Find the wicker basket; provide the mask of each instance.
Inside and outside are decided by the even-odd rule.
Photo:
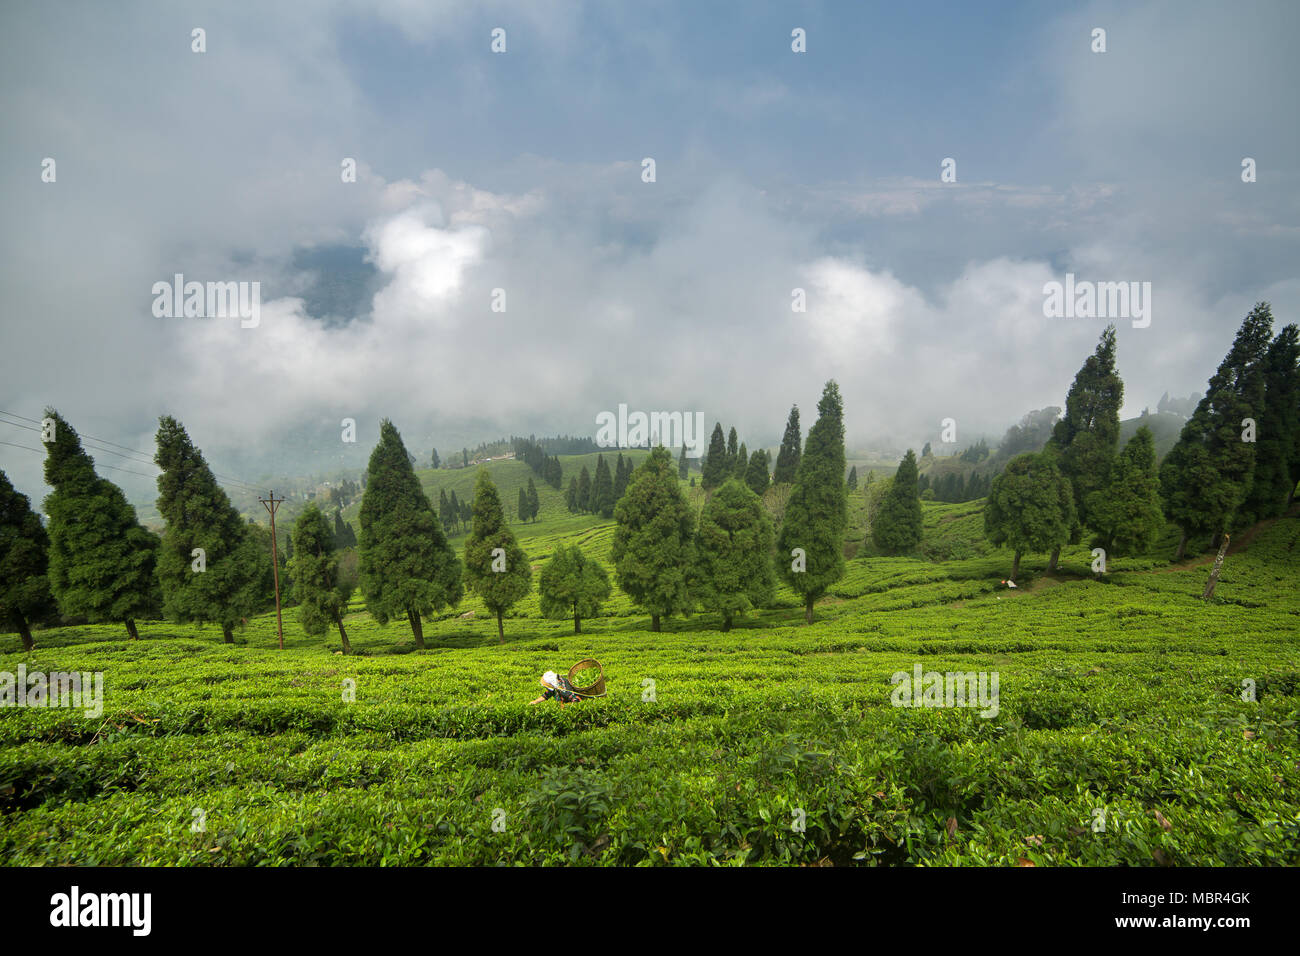
[[[575,693],[582,697],[603,697],[606,693],[603,669],[598,661],[594,659],[585,659],[572,666],[568,673],[568,677]],[[594,670],[595,681],[580,687],[575,675],[582,674],[582,680],[589,680],[592,675],[583,672]]]

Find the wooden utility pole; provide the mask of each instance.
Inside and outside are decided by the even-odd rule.
[[[1203,600],[1208,601],[1212,596],[1219,577],[1231,537],[1225,533],[1218,553],[1202,596]]]
[[[275,526],[275,515],[278,508],[285,500],[284,498],[276,499],[272,489],[269,499],[259,498],[270,515],[272,540],[273,564],[277,617],[277,625],[279,640],[279,648],[283,651],[283,634],[281,612],[281,602],[278,575],[278,553]]]

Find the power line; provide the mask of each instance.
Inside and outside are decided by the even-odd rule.
[[[156,479],[156,476],[150,475],[100,463],[97,463],[95,467],[118,471],[152,480]],[[46,453],[44,450],[14,443],[0,440],[0,444],[2,444],[35,452],[42,455]]]
[[[131,461],[157,467],[153,460],[146,453],[131,449],[127,446],[78,432],[78,437],[93,450],[113,454]],[[0,418],[1,423],[38,432],[43,431],[40,427],[43,423],[39,420],[31,419],[18,414],[0,410],[0,414],[32,423],[32,425],[22,425],[15,422],[5,422]],[[214,477],[242,487],[246,490],[255,492],[260,490],[260,486],[233,477],[212,472]],[[127,455],[104,448],[97,447],[90,442],[106,445],[111,445],[129,452],[137,457],[132,459]],[[134,474],[140,473],[106,465],[102,467]],[[155,477],[146,475],[143,477]]]

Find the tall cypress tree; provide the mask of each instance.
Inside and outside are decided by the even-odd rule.
[[[791,409],[777,456],[772,479],[772,484],[792,483],[795,479],[801,456],[801,438],[798,406],[794,405]]]
[[[1058,455],[1061,472],[1070,481],[1079,526],[1072,530],[1071,541],[1078,541],[1082,525],[1090,526],[1087,503],[1092,494],[1106,486],[1118,443],[1120,423],[1119,412],[1123,402],[1123,384],[1116,371],[1116,330],[1111,324],[1104,331],[1093,355],[1089,356],[1077,374],[1067,395],[1064,415],[1055,425],[1046,447]],[[1054,571],[1059,557],[1059,547],[1053,551],[1047,571]],[[963,500],[974,495],[969,493],[962,496]]]
[[[503,613],[530,591],[531,569],[527,556],[506,524],[498,492],[487,471],[482,468],[477,475],[473,511],[473,526],[465,547],[465,580],[468,587],[479,596],[497,619],[499,642],[504,643]]]
[[[728,460],[726,443],[720,422],[717,422],[713,431],[708,451],[702,469],[702,485],[707,490],[718,487],[728,474]]]
[[[750,489],[760,496],[765,493],[770,483],[770,478],[768,470],[769,458],[768,452],[764,449],[758,449],[752,455],[746,470],[745,482]]]
[[[771,523],[759,498],[747,485],[734,477],[728,479],[704,505],[695,537],[695,564],[693,569],[692,588],[705,608],[715,611],[722,617],[723,631],[730,631],[735,615],[771,602],[776,583],[771,558],[773,535]]]
[[[612,517],[615,501],[613,489],[613,482],[608,465],[602,455],[598,455],[597,466],[592,486],[591,511],[604,519]]]
[[[571,476],[570,482],[566,494],[566,505],[568,510],[572,513],[578,511],[578,483],[577,478]]]
[[[620,452],[617,459],[614,477],[614,501],[620,500],[625,492],[631,469],[630,465],[630,461],[626,461]]]
[[[314,503],[308,505],[295,521],[292,531],[293,554],[288,561],[288,569],[292,578],[291,595],[298,604],[300,624],[309,636],[322,637],[331,625],[338,628],[344,655],[352,654],[352,650],[343,621],[355,583],[340,573],[339,555],[336,546],[337,535],[331,532],[326,519]]]
[[[1243,522],[1250,523],[1280,515],[1290,502],[1300,474],[1300,461],[1295,461],[1300,435],[1300,333],[1295,325],[1287,325],[1273,340],[1263,360],[1262,372],[1265,388],[1263,411],[1258,418],[1259,432],[1257,440],[1255,469],[1249,494],[1241,509]]]
[[[450,493],[449,504],[450,527],[456,528],[461,524],[463,516],[463,509],[454,489]]]
[[[732,476],[743,481],[746,474],[748,463],[748,454],[746,444],[741,442],[735,462],[734,472]]]
[[[406,455],[405,447],[395,426],[386,418],[381,424],[380,439],[370,457],[367,473],[368,479],[360,508],[359,565],[361,590],[368,610],[381,625],[398,616],[405,615],[412,629],[417,649],[424,649],[422,616],[458,603],[463,595],[461,567]],[[457,501],[453,490],[450,502]]]
[[[738,437],[736,429],[733,425],[729,430],[726,451],[727,460],[726,477],[734,475],[736,462],[738,457]]]
[[[818,406],[819,416],[808,436],[782,520],[778,549],[778,569],[782,577],[805,601],[806,621],[812,624],[814,604],[844,572],[843,540],[847,519],[847,495],[844,483],[845,467],[843,408],[838,385],[833,380],[827,382]],[[796,547],[803,550],[802,571],[793,551]],[[796,412],[790,418],[797,428]]]
[[[529,503],[526,488],[520,487],[518,495],[517,508],[517,514],[520,521],[526,522],[529,516]]]
[[[858,476],[856,466],[852,466],[850,470],[847,481],[847,487],[849,491],[856,491],[858,484]]]
[[[917,484],[918,471],[915,453],[909,448],[897,469],[892,483],[879,508],[871,529],[874,543],[884,553],[890,555],[908,554],[918,546],[922,537],[922,515]]]
[[[48,560],[49,538],[37,514],[31,510],[29,499],[14,488],[4,472],[0,470],[0,629],[14,631],[19,634],[24,651],[30,652],[35,646],[29,625],[52,618],[58,610],[48,582]]]
[[[993,544],[1010,546],[1015,552],[1010,578],[1014,580],[1018,575],[1022,554],[1026,552],[1048,552],[1068,541],[1077,523],[1069,480],[1062,475],[1055,455],[1045,452],[1021,454],[1010,460],[1002,472],[993,481],[984,513],[986,535]]]
[[[1194,536],[1219,535],[1228,530],[1237,511],[1249,493],[1255,464],[1255,443],[1242,440],[1243,420],[1260,415],[1265,394],[1262,361],[1270,343],[1272,316],[1268,304],[1259,302],[1246,317],[1230,350],[1209,383],[1208,390],[1183,428],[1178,441],[1161,464],[1160,479],[1166,515],[1183,530],[1175,560],[1182,559],[1188,540]]]
[[[581,470],[578,482],[577,493],[578,510],[586,512],[591,511],[591,495],[592,485],[591,476],[586,465],[584,465]]]
[[[540,510],[540,502],[538,492],[531,476],[528,481],[527,492],[528,512],[529,518],[534,520],[538,517]]]
[[[654,632],[660,631],[660,617],[676,613],[689,613],[692,606],[687,574],[693,563],[693,513],[674,474],[671,453],[657,446],[634,472],[625,495],[615,506],[614,517],[617,523],[611,553],[618,583],[631,599],[650,613]]]
[[[212,622],[221,625],[224,642],[233,643],[233,627],[267,607],[273,601],[273,575],[268,535],[266,543],[236,510],[218,484],[202,454],[176,419],[165,415],[159,421],[155,462],[161,470],[157,507],[166,524],[156,569],[163,596],[163,612],[170,620],[182,622]]]
[[[95,474],[92,459],[84,451],[75,430],[51,408],[45,413],[55,426],[54,440],[46,442],[45,480],[54,490],[43,503],[49,519],[48,585],[64,617],[83,615],[92,622],[123,622],[130,638],[138,638],[135,619],[156,616],[162,603],[155,575],[159,538],[139,524],[134,509],[117,486]]]
[[[1153,434],[1143,425],[1129,440],[1113,462],[1109,482],[1104,488],[1093,491],[1088,500],[1091,527],[1097,532],[1097,544],[1105,549],[1108,556],[1134,555],[1146,551],[1166,526],[1160,506],[1159,481],[1156,466]]]
[[[688,477],[689,471],[689,465],[686,453],[687,449],[685,444],[683,444],[681,450],[678,462],[678,474],[679,478],[684,480]],[[630,468],[629,470],[629,479],[630,477]]]

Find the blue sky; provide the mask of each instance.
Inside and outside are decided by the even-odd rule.
[[[596,413],[618,407],[694,410],[739,427],[751,446],[776,442],[791,403],[811,410],[827,377],[841,381],[850,442],[897,450],[935,439],[941,418],[958,417],[960,440],[999,433],[1029,409],[1057,403],[1106,322],[1044,318],[1041,286],[1071,271],[1088,280],[1152,282],[1155,312],[1149,329],[1119,322],[1119,359],[1130,415],[1161,396],[1201,390],[1253,302],[1270,299],[1280,328],[1300,308],[1300,125],[1294,121],[1300,5],[1285,2],[1008,4],[439,2],[334,0],[309,4],[8,4],[0,14],[0,272],[7,306],[0,325],[0,409],[35,418],[50,403],[87,433],[147,449],[158,414],[176,414],[217,462],[349,415],[359,422],[362,461],[382,415],[393,418],[414,447],[454,447],[507,433],[593,432]],[[264,319],[256,330],[223,320],[154,318],[149,287],[179,271],[198,281],[261,281]],[[0,445],[0,464],[27,494],[43,495],[38,456]],[[793,287],[807,289],[809,313],[790,313]],[[505,315],[487,309],[493,288],[509,293]],[[1242,157],[1257,159],[1258,182],[1241,183]],[[938,181],[943,158],[957,159],[957,183]],[[340,182],[342,158],[358,161],[357,183]],[[507,53],[489,51],[493,27],[506,29]],[[190,30],[207,30],[207,53],[191,52]],[[793,28],[807,30],[807,53],[790,51]],[[57,159],[57,182],[40,181],[43,158]],[[656,159],[657,182],[641,182],[642,158]],[[1096,27],[1106,30],[1107,52],[1091,51]]]

